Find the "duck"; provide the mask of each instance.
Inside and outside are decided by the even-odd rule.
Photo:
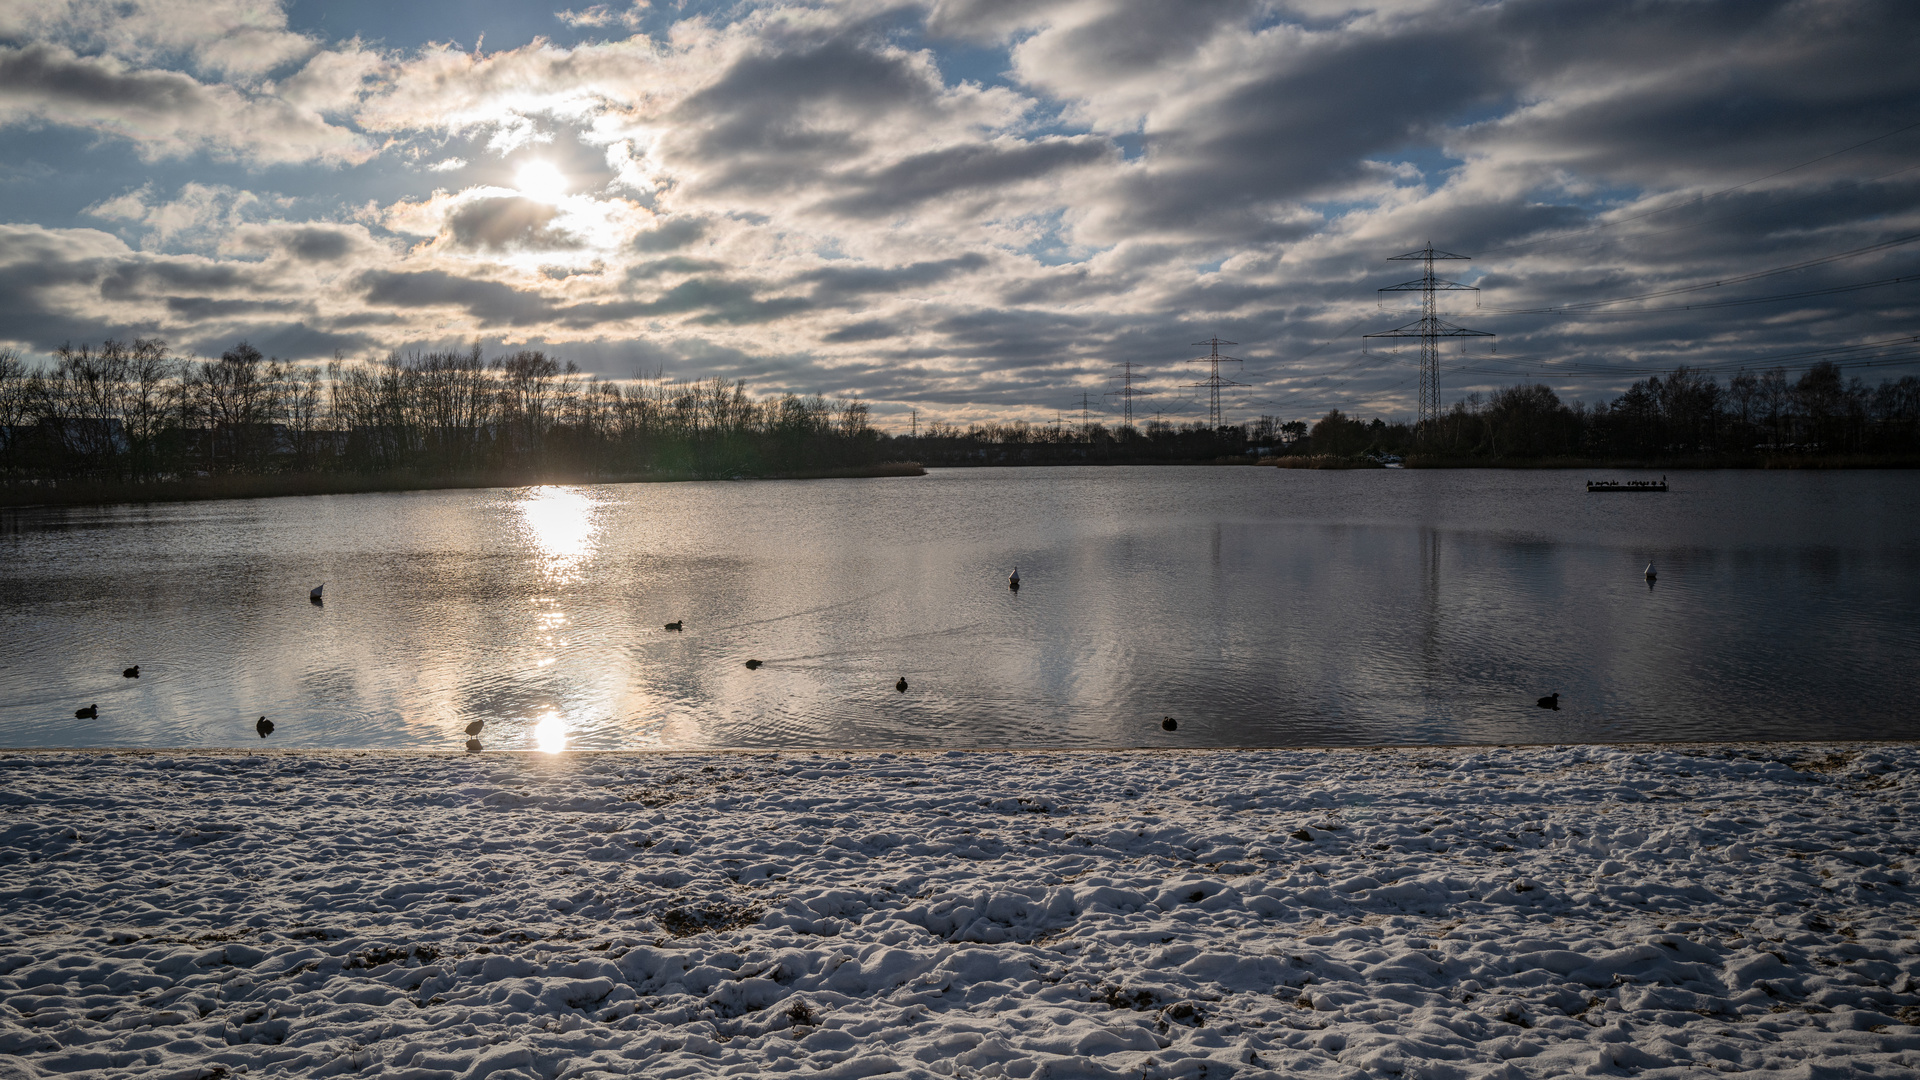
[[[907,691],[909,684],[903,675],[895,684],[895,688],[898,692],[903,693]]]
[[[1654,564],[1650,562],[1647,566],[1644,572],[1645,579],[1651,582],[1657,579],[1657,572]]]
[[[1009,588],[1013,591],[1018,591],[1020,587],[1020,576],[1016,565],[1011,572],[1009,579]]]
[[[484,719],[476,719],[465,726],[464,731],[470,737],[478,737],[485,724]]]
[[[137,664],[123,670],[123,677],[130,678],[140,678],[140,668]]]
[[[94,719],[98,717],[98,709],[97,704],[91,704],[87,707],[76,710],[75,717],[81,719]]]
[[[749,659],[745,661],[745,666],[750,670],[756,670],[763,665],[763,662],[757,659]]]
[[[255,729],[260,738],[264,739],[275,730],[275,725],[263,715],[256,722]]]
[[[683,620],[676,620],[676,621],[664,624],[664,629],[668,631],[673,631],[677,632],[683,629]]]
[[[1178,721],[1170,716],[1166,716],[1161,722],[1161,728],[1166,731],[1175,731],[1178,727]]]
[[[1558,700],[1560,695],[1556,692],[1548,696],[1539,698],[1536,703],[1539,708],[1557,711],[1559,710]]]
[[[324,583],[310,589],[309,598],[312,603],[318,604],[323,603],[323,595]]]

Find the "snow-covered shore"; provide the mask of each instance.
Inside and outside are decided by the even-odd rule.
[[[1920,746],[1757,745],[1198,752],[476,755],[197,752],[0,753],[0,1077],[353,1075],[429,1078],[760,1075],[845,1079],[873,1076],[1478,1076],[1920,1076],[1920,912],[1911,878],[1920,843]]]

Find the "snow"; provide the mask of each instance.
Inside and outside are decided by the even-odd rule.
[[[871,1077],[1701,1077],[1741,1071],[1779,1077],[1920,1076],[1920,942],[1911,866],[1920,842],[1920,746],[1737,745],[1281,751],[757,754],[5,753],[0,770],[0,1076],[693,1077],[786,1074],[819,1080]]]

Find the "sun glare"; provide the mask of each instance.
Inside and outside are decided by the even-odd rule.
[[[541,718],[536,724],[534,730],[534,739],[539,750],[548,753],[557,753],[565,749],[568,740],[565,723],[558,715],[550,713]]]
[[[523,195],[538,202],[555,203],[568,194],[569,184],[566,176],[551,163],[543,160],[535,160],[522,165],[515,174],[516,189]]]

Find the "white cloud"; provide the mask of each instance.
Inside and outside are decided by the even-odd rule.
[[[644,0],[637,1],[618,10],[607,4],[597,4],[580,11],[566,10],[555,13],[555,17],[568,26],[576,28],[597,28],[618,25],[631,29],[637,29],[649,4]]]
[[[181,72],[136,69],[113,57],[80,57],[64,46],[37,44],[15,49],[0,46],[0,124],[54,123],[128,139],[148,158],[174,157],[203,150],[218,156],[265,164],[308,161],[358,162],[372,154],[362,137],[281,99],[218,84],[205,84]]]
[[[314,52],[318,42],[288,30],[286,13],[279,0],[10,0],[0,7],[0,39],[63,43],[88,52],[101,52],[147,66],[184,56],[202,71],[239,76],[259,76]]]

